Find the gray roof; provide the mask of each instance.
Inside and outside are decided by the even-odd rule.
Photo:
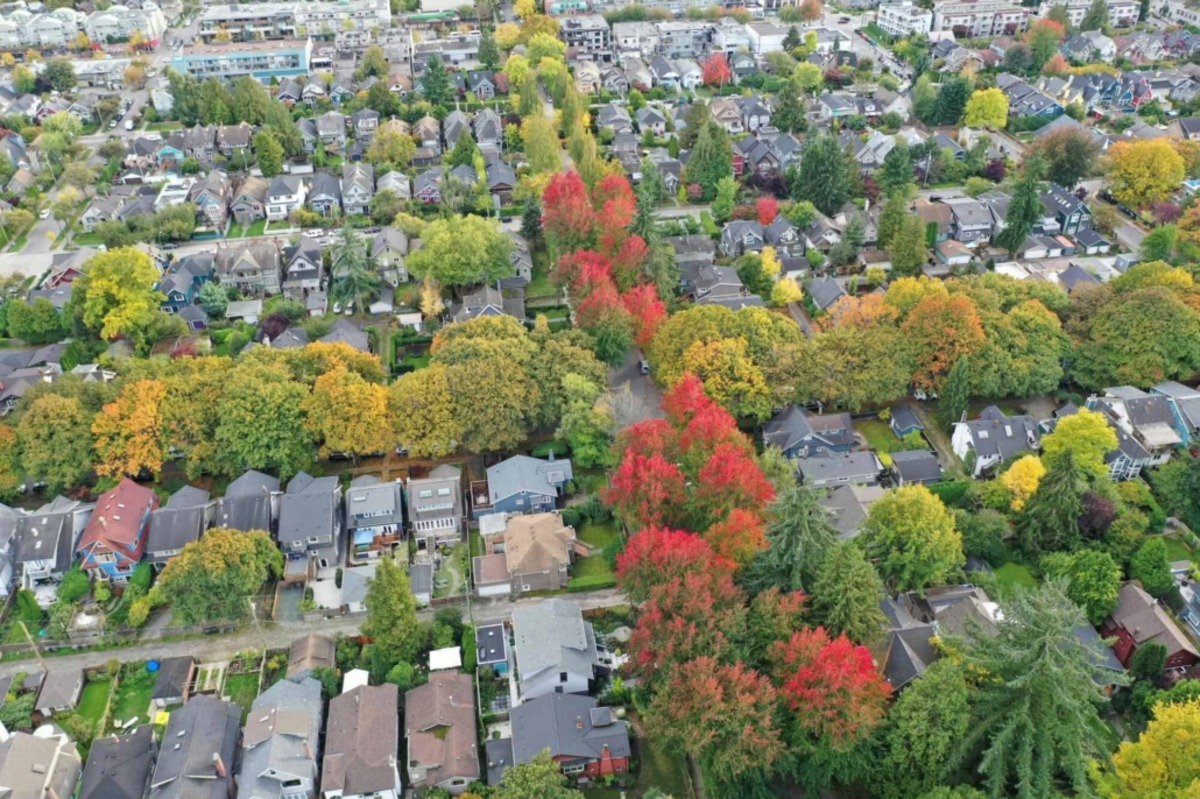
[[[492,503],[523,492],[552,497],[556,497],[558,493],[557,485],[564,484],[573,477],[571,460],[565,459],[547,461],[523,455],[515,455],[487,469],[487,477],[490,496]]]
[[[475,631],[477,660],[477,664],[481,665],[503,663],[507,661],[507,633],[502,623],[479,626]]]
[[[410,519],[410,523],[417,520],[433,518],[443,518],[449,515],[462,515],[462,498],[461,471],[455,467],[444,464],[432,470],[426,478],[409,479],[406,485],[406,499]],[[426,491],[431,492],[429,496],[422,498],[421,494]]]
[[[329,333],[318,340],[323,343],[343,343],[360,352],[369,352],[369,339],[367,333],[348,320],[338,319],[333,325]]]
[[[0,786],[4,786],[5,799],[47,799],[47,787],[65,798],[72,795],[79,776],[80,761],[73,744],[63,735],[45,737],[18,732],[0,742]]]
[[[1037,421],[1028,415],[1007,416],[995,406],[990,406],[981,413],[980,418],[965,422],[969,429],[977,456],[984,457],[1000,456],[1007,462],[1019,453],[1035,450],[1040,440]]]
[[[70,568],[73,554],[75,533],[73,522],[77,503],[73,503],[61,497],[32,513],[17,519],[16,528],[13,538],[13,564],[44,560],[55,560],[54,572],[64,572]]]
[[[366,597],[369,579],[373,578],[377,565],[377,561],[362,565],[343,569],[342,592],[342,603],[346,605],[362,603]]]
[[[273,799],[284,796],[285,789],[281,778],[265,776],[271,773],[315,780],[317,775],[316,755],[322,723],[321,683],[311,677],[298,682],[281,680],[255,699],[249,712],[243,738],[238,796],[242,799]]]
[[[564,762],[599,760],[606,750],[614,758],[629,757],[631,753],[628,730],[624,722],[616,718],[611,708],[598,706],[594,697],[553,693],[524,703],[511,710],[513,757],[516,763],[528,763],[543,750],[549,749],[552,757]]]
[[[47,671],[37,697],[35,708],[45,708],[73,707],[78,700],[83,680],[82,669],[69,667]]]
[[[485,743],[485,751],[487,762],[487,776],[488,784],[494,786],[500,784],[503,773],[507,767],[514,763],[512,738],[492,739],[488,738]]]
[[[328,537],[332,533],[340,499],[340,492],[337,476],[313,478],[302,472],[293,478],[281,500],[277,538],[281,543],[304,540],[310,537]]]
[[[226,496],[218,500],[215,522],[216,526],[243,531],[259,530],[269,532],[271,528],[272,514],[272,500],[269,493],[253,495]]]
[[[592,625],[584,621],[579,605],[559,599],[551,599],[536,605],[518,607],[513,610],[512,617],[516,654],[522,678],[528,680],[544,672],[570,672],[592,677],[597,661],[596,643]]]
[[[781,411],[765,424],[763,428],[764,441],[785,451],[794,448],[806,440],[815,439],[826,442],[831,446],[853,445],[856,441],[850,415],[843,413],[824,415],[815,415],[797,406],[788,406]]]
[[[236,704],[225,702],[208,695],[201,695],[193,698],[181,708],[171,714],[163,738],[163,743],[153,775],[150,799],[228,799],[231,781],[219,778],[214,755],[218,756],[231,778],[240,726],[241,710]]]
[[[892,426],[904,429],[910,428],[922,430],[925,428],[913,409],[907,404],[902,404],[891,408]]]
[[[840,298],[846,296],[846,290],[835,280],[827,275],[806,281],[804,288],[811,298],[818,309],[824,310],[830,307]]]
[[[841,485],[830,490],[828,494],[820,499],[819,503],[828,514],[830,523],[837,531],[839,539],[848,540],[855,538],[860,532],[867,519],[869,506],[863,501],[855,490],[859,486]]]
[[[905,482],[930,482],[939,480],[942,473],[942,468],[936,455],[928,450],[912,450],[895,452],[890,455],[895,470]]]
[[[120,737],[97,737],[91,746],[86,766],[83,772],[78,799],[143,799],[147,789],[157,750],[152,725],[143,725]]]
[[[256,470],[248,470],[228,485],[225,497],[261,495],[266,493],[279,491],[280,483],[278,478]]]
[[[166,562],[171,556],[157,554],[182,550],[187,544],[200,539],[205,523],[205,510],[203,506],[186,508],[172,508],[168,506],[151,511],[145,549],[149,560],[155,563]]]
[[[186,696],[189,678],[196,660],[191,656],[178,656],[161,660],[155,679],[155,683],[151,698],[159,700],[169,700]]]
[[[408,573],[411,592],[415,595],[427,594],[432,595],[433,589],[433,568],[432,564],[414,564],[409,566]]]
[[[353,480],[345,495],[345,508],[346,528],[355,529],[359,526],[399,525],[403,522],[402,486],[398,480],[384,483],[372,476],[363,476]],[[355,518],[359,516],[363,517],[360,525]]]
[[[880,467],[876,456],[871,452],[850,452],[824,456],[807,457],[797,459],[797,467],[806,482],[836,480],[850,480],[856,478],[867,478],[878,474]]]
[[[208,491],[186,484],[170,496],[164,508],[179,509],[202,507],[209,502],[210,495]]]

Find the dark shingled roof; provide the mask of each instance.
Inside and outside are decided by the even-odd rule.
[[[85,768],[82,775],[78,799],[143,799],[155,761],[156,751],[152,726],[144,725],[120,737],[98,737],[92,744]]]

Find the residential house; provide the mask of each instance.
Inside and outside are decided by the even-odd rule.
[[[18,196],[22,196],[35,184],[36,180],[32,172],[27,169],[20,168],[16,170],[6,186],[7,191]]]
[[[761,250],[765,242],[765,236],[762,225],[754,220],[736,220],[727,223],[722,231],[720,239],[720,247],[723,254],[735,258],[748,252],[756,252]]]
[[[462,480],[460,467],[444,464],[432,469],[426,478],[407,478],[405,502],[408,509],[408,523],[410,532],[417,540],[418,550],[432,551],[438,543],[456,543],[460,541],[464,514],[462,496]]]
[[[444,789],[454,796],[463,793],[469,784],[480,779],[479,755],[477,741],[474,683],[470,675],[455,671],[439,671],[430,674],[428,682],[405,693],[405,728],[406,726],[408,787],[413,790]]]
[[[336,669],[336,642],[332,637],[316,634],[310,634],[294,640],[290,646],[286,675],[288,680],[300,682],[311,676],[316,668]]]
[[[996,606],[982,589],[969,585],[930,588],[923,595],[907,591],[894,598],[885,597],[880,605],[886,620],[886,640],[876,661],[881,672],[894,691],[899,691],[921,676],[940,657],[933,640],[940,635],[966,633],[968,621],[980,632],[994,633],[997,619]]]
[[[337,152],[344,148],[346,141],[346,125],[347,117],[339,112],[331,111],[315,118],[317,136],[322,146],[328,151]]]
[[[345,213],[349,215],[364,215],[368,213],[368,206],[375,192],[374,169],[372,165],[365,163],[347,164],[343,169],[342,188],[342,200]]]
[[[316,173],[310,183],[307,199],[307,203],[312,211],[327,217],[339,215],[342,211],[342,181],[336,176],[325,173]]]
[[[771,112],[769,108],[760,98],[753,96],[739,99],[740,112],[744,129],[750,132],[755,133],[770,125],[771,117]]]
[[[904,450],[891,453],[890,457],[892,461],[891,471],[896,485],[900,486],[910,484],[930,484],[939,482],[942,478],[942,467],[935,453],[928,450]]]
[[[248,470],[228,485],[224,497],[218,500],[215,520],[216,526],[245,531],[259,530],[270,533],[273,529],[279,512],[279,495],[280,483],[278,478],[255,470]]]
[[[474,94],[480,101],[487,101],[493,99],[499,90],[496,74],[490,70],[474,70],[468,73],[467,80],[468,90]]]
[[[796,460],[797,469],[804,484],[815,488],[832,487],[843,484],[874,485],[879,481],[883,467],[875,453],[868,451],[849,452],[801,457]]]
[[[1186,436],[1185,440],[1190,441],[1200,435],[1200,390],[1190,387],[1174,381],[1167,381],[1152,387],[1151,393],[1169,398],[1177,415],[1182,432]]]
[[[64,667],[46,672],[40,686],[34,708],[47,719],[56,714],[70,713],[76,706],[80,698],[84,682],[83,671],[79,668]]]
[[[731,134],[737,134],[745,131],[745,125],[740,106],[734,98],[720,98],[712,101],[709,105],[709,114],[711,119]]]
[[[734,268],[705,263],[688,264],[681,271],[682,282],[686,284],[693,299],[696,304],[721,304],[736,310],[747,305],[762,304],[762,298],[752,295],[744,285]]]
[[[469,134],[471,129],[471,117],[464,112],[456,108],[449,112],[442,122],[442,131],[447,151],[452,149],[463,134]]]
[[[73,797],[80,778],[82,766],[75,742],[55,727],[33,733],[4,731],[0,738],[0,785],[5,788],[6,799],[46,799],[50,797]]]
[[[227,174],[220,170],[212,170],[206,177],[195,182],[189,191],[188,201],[195,206],[202,224],[218,230],[224,230],[228,217],[229,203],[233,193],[232,184]]]
[[[778,215],[771,223],[763,228],[763,239],[766,245],[773,247],[780,258],[797,258],[804,257],[811,243],[807,239],[805,235],[792,222],[782,215]]]
[[[258,220],[266,218],[266,203],[268,184],[264,178],[251,176],[244,179],[233,194],[230,208],[235,219],[240,225],[249,225]]]
[[[531,591],[560,590],[567,586],[576,548],[576,534],[572,527],[565,525],[557,512],[520,515],[493,514],[480,521],[484,552],[473,560],[474,583],[479,596],[517,596]]]
[[[91,743],[87,763],[80,780],[78,799],[144,799],[149,791],[150,779],[157,754],[153,725],[144,724],[120,736],[99,736]]]
[[[520,694],[525,702],[550,694],[585,694],[589,692],[591,682],[605,666],[598,648],[592,623],[584,621],[580,607],[575,603],[553,598],[534,605],[518,605],[513,609],[512,620]]]
[[[380,113],[372,108],[365,108],[351,114],[349,118],[354,134],[355,140],[365,146],[370,143],[380,123]]]
[[[465,322],[479,317],[508,315],[521,320],[525,320],[524,292],[519,289],[509,289],[507,297],[500,288],[489,285],[485,285],[463,296],[461,303],[457,305],[451,313],[451,319],[455,322]]]
[[[993,233],[993,219],[988,207],[977,200],[969,198],[949,198],[941,201],[950,207],[953,222],[952,227],[953,238],[968,247],[973,247],[985,240],[990,239]]]
[[[403,199],[412,199],[412,193],[411,182],[406,174],[393,170],[379,177],[376,183],[376,192],[391,191],[399,197]]]
[[[248,122],[243,121],[235,125],[221,126],[216,129],[215,141],[217,150],[228,159],[238,161],[244,168],[250,152],[253,130]]]
[[[234,790],[233,771],[240,729],[241,709],[235,704],[206,695],[198,695],[170,714],[152,779],[149,799],[229,799]]]
[[[441,199],[441,183],[445,177],[445,173],[442,167],[433,167],[416,175],[413,187],[413,196],[426,205],[439,203]]]
[[[257,240],[238,244],[232,247],[217,249],[215,270],[218,281],[226,289],[235,289],[243,294],[254,296],[274,295],[281,292],[282,267],[279,245],[273,241]]]
[[[490,150],[499,151],[503,145],[504,124],[502,119],[496,111],[490,108],[484,108],[477,114],[472,122],[472,131],[477,145],[483,150]]]
[[[889,427],[898,438],[902,439],[914,432],[924,433],[924,426],[910,405],[904,404],[891,408],[891,415],[889,421]]]
[[[291,299],[302,300],[310,293],[319,291],[325,271],[322,253],[322,247],[310,238],[301,238],[296,244],[286,247],[283,252],[284,270],[284,278],[282,284],[282,292]]]
[[[30,514],[18,517],[13,539],[12,562],[20,587],[33,590],[39,583],[48,582],[57,583],[71,567],[75,551],[75,544],[87,523],[93,507],[60,496]],[[46,606],[54,599],[53,592],[48,595],[39,594],[39,605],[44,598]]]
[[[277,682],[253,700],[242,737],[237,799],[315,799],[318,777],[317,753],[323,725],[321,683],[310,677],[301,681],[283,680]]]
[[[636,111],[635,116],[639,129],[644,133],[648,131],[652,132],[654,136],[659,137],[665,135],[666,127],[666,119],[659,109],[651,106],[644,106]]]
[[[876,485],[843,484],[831,487],[818,501],[827,514],[830,523],[836,531],[839,540],[848,541],[860,535],[868,517],[870,506],[884,496],[886,490],[882,486]]]
[[[329,702],[320,788],[322,799],[400,799],[402,791],[398,757],[400,742],[398,710],[400,693],[395,685],[386,683],[378,686],[361,685],[335,697]]]
[[[615,134],[633,132],[632,120],[626,107],[609,103],[600,107],[597,113],[597,125],[599,130],[610,129]]]
[[[833,278],[828,276],[813,278],[805,282],[804,289],[818,310],[826,311],[847,294],[842,285]]]
[[[189,698],[196,669],[196,659],[188,655],[161,659],[155,677],[154,687],[151,696],[151,704],[158,709],[164,709],[170,706],[182,704]]]
[[[684,89],[689,90],[693,90],[702,85],[702,70],[700,64],[693,59],[687,58],[673,60],[672,64],[679,77],[679,86]]]
[[[554,510],[559,497],[563,496],[566,485],[573,477],[572,462],[567,459],[555,459],[543,460],[523,455],[516,455],[488,468],[486,483],[472,485],[473,517],[477,518],[492,513],[538,513]]]
[[[1057,184],[1051,183],[1049,190],[1041,194],[1041,200],[1048,213],[1053,216],[1057,224],[1057,230],[1070,236],[1074,236],[1082,229],[1090,228],[1092,223],[1091,211],[1085,202],[1075,195]]]
[[[441,154],[441,126],[435,118],[427,115],[412,125],[412,135],[420,147],[432,148],[436,154]]]
[[[82,567],[95,577],[121,584],[127,582],[134,569],[141,560],[145,550],[147,526],[151,512],[158,507],[157,497],[152,489],[141,486],[126,477],[115,488],[101,495],[76,548],[77,555],[82,562]]]
[[[208,492],[192,486],[184,486],[172,494],[165,506],[152,510],[149,518],[145,549],[146,560],[160,570],[188,544],[199,540],[216,512]]]
[[[1167,651],[1166,668],[1171,669],[1186,668],[1200,660],[1200,653],[1190,639],[1175,623],[1166,612],[1136,581],[1124,583],[1119,591],[1117,607],[1100,627],[1100,633],[1107,638],[1115,638],[1112,648],[1121,664],[1128,668],[1137,649],[1148,642],[1163,644]]]
[[[1104,395],[1089,397],[1086,404],[1088,409],[1102,413],[1118,431],[1133,439],[1145,452],[1148,457],[1138,466],[1157,466],[1166,463],[1171,457],[1175,449],[1187,445],[1190,433],[1183,424],[1171,398],[1158,394],[1150,394],[1129,386],[1106,388]]]
[[[162,310],[171,313],[176,313],[195,302],[203,285],[213,279],[214,265],[213,253],[201,252],[186,256],[176,261],[168,271],[164,273],[157,289],[165,298],[161,306]]]
[[[968,464],[974,477],[978,477],[986,471],[1003,463],[1009,463],[1026,453],[1036,452],[1041,448],[1039,427],[1036,420],[1027,415],[1008,416],[996,406],[989,406],[975,419],[954,423],[952,435],[952,448],[956,456]]]
[[[648,63],[648,69],[655,87],[661,87],[666,91],[675,91],[679,86],[679,74],[672,63],[661,55],[654,55]],[[632,75],[630,79],[633,84],[634,82]]]
[[[13,558],[18,520],[23,516],[24,512],[15,510],[0,503],[0,599],[6,599],[14,585],[14,573]]]
[[[849,452],[857,443],[851,419],[848,413],[838,413],[826,415],[816,415],[798,406],[788,405],[763,426],[764,446],[776,446],[790,459],[834,452],[842,453]]]
[[[485,177],[488,192],[494,197],[499,199],[503,204],[507,204],[511,199],[518,182],[516,172],[506,162],[496,159],[488,160]]]
[[[345,524],[349,534],[349,557],[352,562],[365,562],[392,552],[403,539],[403,511],[402,486],[399,480],[383,482],[373,475],[363,475],[352,480],[345,499]]]
[[[391,227],[383,227],[372,239],[370,253],[375,264],[386,282],[394,288],[401,283],[408,282],[409,278],[405,262],[409,247],[408,237],[401,230]]]
[[[289,483],[286,493],[281,497],[277,538],[289,562],[287,569],[289,574],[307,573],[308,562],[315,561],[319,568],[334,567],[340,562],[342,519],[340,508],[342,492],[336,476],[315,478],[301,471]]]
[[[600,706],[594,698],[569,694],[550,694],[516,706],[510,711],[511,737],[486,741],[489,784],[498,784],[508,766],[531,762],[539,753],[548,750],[551,757],[568,776],[596,781],[629,772],[632,753],[628,729],[612,707]]]

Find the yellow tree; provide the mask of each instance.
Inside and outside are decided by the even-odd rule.
[[[788,277],[784,277],[777,281],[772,288],[771,297],[771,301],[772,305],[779,307],[795,302],[799,302],[803,300],[803,291],[794,278]]]
[[[427,275],[422,286],[419,304],[420,310],[426,319],[436,319],[443,311],[445,306],[442,297],[442,288],[431,275]]]
[[[6,51],[0,55],[0,66],[11,68],[17,63],[12,53]]]
[[[41,53],[35,49],[31,48],[25,52],[24,63],[29,64],[42,60]]]
[[[512,23],[503,23],[496,27],[494,37],[498,48],[505,51],[511,51],[520,41],[521,35],[521,31],[519,27]],[[512,84],[510,74],[510,86]]]
[[[91,48],[91,40],[85,32],[79,31],[76,36],[75,43],[75,50],[83,51]]]
[[[139,380],[128,385],[114,402],[105,405],[97,415],[92,426],[98,460],[96,471],[99,476],[117,478],[127,475],[136,477],[146,471],[157,479],[167,455],[168,448],[162,410],[167,391],[165,384],[158,380]]]
[[[1124,741],[1112,759],[1111,769],[1105,770],[1095,765],[1092,774],[1099,793],[1105,799],[1189,799],[1200,796],[1200,700],[1174,704],[1158,704],[1154,709],[1154,718],[1136,742]]]
[[[763,275],[773,280],[778,276],[782,268],[782,265],[774,247],[770,246],[764,246],[761,252],[761,263],[760,268]]]
[[[1004,127],[1007,121],[1009,104],[1006,95],[999,88],[990,88],[975,91],[967,102],[965,109],[965,124],[978,127],[999,128]]]
[[[1042,477],[1046,470],[1040,459],[1034,455],[1027,455],[1017,460],[1001,477],[1000,481],[1008,490],[1011,496],[1011,508],[1015,511],[1020,511],[1028,500],[1036,491]]]
[[[21,481],[21,468],[20,450],[15,429],[8,425],[0,425],[0,496],[7,497],[15,493]]]
[[[1132,142],[1119,142],[1110,148],[1107,159],[1108,173],[1111,193],[1122,203],[1135,208],[1142,208],[1152,203],[1165,200],[1177,191],[1185,176],[1185,162],[1168,139],[1143,139]]]
[[[146,38],[140,30],[134,30],[130,35],[128,41],[128,49],[131,54],[138,52],[142,48],[146,46],[147,42]]]
[[[763,373],[752,361],[747,351],[747,339],[738,337],[692,343],[683,354],[683,370],[696,375],[703,382],[706,394],[736,417],[766,419],[771,413],[771,392]]]
[[[85,265],[85,276],[82,280],[83,296],[83,320],[86,325],[97,332],[102,339],[113,339],[121,336],[136,338],[142,335],[158,310],[164,296],[154,289],[160,277],[158,271],[147,254],[130,247],[123,247],[96,254]]]
[[[1117,437],[1102,414],[1081,408],[1077,413],[1058,420],[1053,433],[1044,437],[1042,441],[1044,462],[1050,467],[1066,453],[1070,452],[1078,466],[1098,478],[1106,477],[1109,472],[1104,459],[1106,454],[1117,448]]]
[[[388,450],[391,439],[391,423],[388,406],[388,393],[383,386],[367,382],[356,373],[339,367],[318,377],[311,393],[302,403],[306,428],[322,442],[321,451],[324,456],[332,452],[341,452],[355,456]]]
[[[463,436],[451,387],[449,366],[435,363],[427,367],[402,376],[390,386],[389,395],[392,422],[397,443],[407,449],[411,455],[419,457],[442,457],[454,453]]]
[[[537,14],[537,5],[536,0],[516,0],[514,7],[517,16],[524,20],[529,18]]]

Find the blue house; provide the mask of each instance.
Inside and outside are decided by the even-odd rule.
[[[778,447],[790,459],[819,455],[850,452],[857,442],[849,414],[843,413],[824,415],[816,415],[796,406],[788,406],[763,426],[764,445]]]
[[[474,518],[496,513],[520,514],[553,511],[567,483],[574,477],[570,460],[543,460],[518,454],[487,469],[486,483],[474,483],[471,488]]]
[[[923,432],[924,427],[910,405],[904,404],[891,409],[891,418],[888,425],[899,439],[914,431]]]
[[[195,302],[203,285],[214,277],[214,254],[210,252],[203,252],[187,256],[177,262],[171,270],[164,274],[157,289],[165,296],[161,309],[168,313],[176,313]]]
[[[76,555],[82,562],[82,567],[94,576],[118,583],[126,583],[145,552],[150,513],[158,507],[157,497],[152,489],[141,486],[125,477],[117,486],[100,497],[76,547]]]

